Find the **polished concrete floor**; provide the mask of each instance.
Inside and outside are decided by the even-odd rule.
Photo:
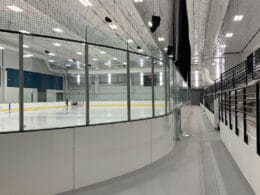
[[[110,180],[106,182],[84,188],[71,192],[64,193],[64,195],[252,195],[254,194],[249,185],[238,168],[220,139],[219,133],[214,130],[199,107],[192,107],[190,120],[183,121],[183,130],[189,134],[190,137],[182,136],[180,141],[177,142],[172,153],[167,156],[163,159],[143,169],[115,179]]]

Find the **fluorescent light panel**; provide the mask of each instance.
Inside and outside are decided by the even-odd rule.
[[[82,4],[87,7],[90,6],[92,6],[92,3],[88,0],[79,0],[81,3]]]
[[[132,39],[128,39],[127,42],[129,43],[133,43],[133,40]]]
[[[144,1],[142,0],[134,0],[135,3],[142,3]]]
[[[58,33],[62,33],[64,31],[62,29],[58,27],[54,27],[53,30]]]
[[[199,85],[199,71],[195,71],[195,87],[197,87],[198,89]]]
[[[112,84],[111,83],[112,78],[111,80],[111,74],[108,74],[108,84]]]
[[[77,76],[77,84],[80,85],[81,79],[79,73]]]
[[[242,15],[235,15],[233,21],[238,22],[236,21],[241,21],[242,20],[244,16]]]
[[[59,43],[53,43],[54,46],[59,47],[62,45]]]
[[[31,54],[26,54],[22,56],[25,58],[30,58],[34,56]]]
[[[143,86],[144,84],[144,79],[143,76],[144,78],[144,73],[140,73],[140,85]]]
[[[163,84],[163,73],[161,71],[159,74],[159,80],[160,84],[158,85],[162,86]]]
[[[25,30],[19,30],[20,33],[26,34],[30,34],[30,32]]]
[[[153,26],[153,23],[150,21],[148,21],[148,26],[151,27]]]
[[[20,8],[14,5],[10,5],[6,7],[13,11],[18,12],[22,12],[24,11]]]
[[[56,56],[56,54],[52,53],[48,53],[49,56]]]
[[[226,37],[229,38],[230,38],[235,34],[233,33],[226,33]]]
[[[29,48],[31,47],[27,45],[23,45],[23,48]]]
[[[115,29],[117,29],[117,26],[114,24],[110,24],[109,27],[114,30]]]
[[[158,37],[158,41],[161,42],[163,42],[165,40],[164,37]]]

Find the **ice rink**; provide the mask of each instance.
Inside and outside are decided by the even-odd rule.
[[[31,104],[30,107],[25,106],[24,117],[24,130],[34,130],[45,129],[58,128],[78,126],[84,126],[86,123],[85,105],[84,104],[77,106],[70,106],[66,107],[65,102],[60,104],[53,107],[53,103],[46,103],[47,105],[39,107],[37,104]],[[118,102],[108,102],[104,103],[92,102],[90,104],[90,112],[89,116],[90,120],[90,124],[111,123],[111,122],[126,121],[127,119],[127,107],[126,103]],[[18,131],[19,127],[19,110],[14,108],[10,112],[6,110],[0,109],[0,132]],[[152,104],[145,102],[132,102],[131,109],[131,118],[132,120],[152,117]],[[155,103],[155,112],[156,116],[165,114],[165,105],[163,101]]]

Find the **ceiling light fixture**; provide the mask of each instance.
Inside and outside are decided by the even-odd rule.
[[[0,50],[4,50],[5,48],[1,46],[0,45]]]
[[[129,43],[133,43],[133,40],[132,39],[128,39],[127,42]]]
[[[13,11],[18,12],[22,12],[24,11],[20,8],[14,5],[11,5],[6,7]]]
[[[24,30],[19,30],[20,33],[27,34],[32,34],[28,31]]]
[[[79,0],[84,6],[89,7],[87,6],[92,6],[92,3],[88,0]]]
[[[142,49],[138,49],[139,54],[140,53],[144,52],[144,50]]]
[[[113,57],[113,60],[117,60],[119,59],[115,57],[114,59]]]
[[[226,48],[226,45],[221,45],[221,48]]]
[[[58,33],[62,33],[64,31],[62,29],[58,27],[54,27],[53,30],[54,31]]]
[[[51,63],[54,63],[56,61],[52,60],[47,60]]]
[[[101,54],[106,54],[106,52],[104,51],[100,51]]]
[[[134,0],[135,3],[142,3],[144,1],[142,0]]]
[[[229,38],[230,38],[235,34],[233,33],[226,33],[226,37]]]
[[[61,44],[59,43],[53,43],[53,45],[57,47],[61,47]]]
[[[150,27],[154,26],[153,25],[151,21],[148,21],[148,26]]]
[[[31,47],[27,45],[23,45],[23,48],[29,48]]]
[[[99,60],[95,58],[91,59],[94,61],[98,61]]]
[[[242,20],[244,16],[242,15],[235,15],[233,21],[238,22],[236,21],[241,21]]]
[[[84,55],[83,54],[82,52],[76,52],[76,54],[80,55]]]
[[[112,30],[117,29],[117,26],[114,24],[110,24],[109,26]]]
[[[165,41],[164,37],[158,37],[158,41],[161,42]]]
[[[168,50],[167,46],[165,49],[164,47],[164,51],[167,51]]]
[[[26,54],[22,56],[25,58],[30,58],[34,56],[31,54]]]
[[[70,64],[66,64],[66,67],[71,67],[71,65]]]
[[[68,59],[69,62],[73,62],[73,59]]]
[[[48,53],[49,56],[56,56],[56,54],[52,53]]]

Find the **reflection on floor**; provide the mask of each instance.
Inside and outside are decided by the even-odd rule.
[[[162,160],[150,166],[143,169],[119,178],[71,192],[65,193],[62,195],[172,195],[170,194],[179,195],[253,195],[251,188],[244,178],[219,137],[219,133],[215,131],[201,111],[199,107],[192,107],[191,119],[186,121],[187,126],[183,127],[191,137],[181,137],[181,141],[177,142],[173,152]]]
[[[44,129],[66,127],[78,126],[82,126],[86,124],[86,120],[84,104],[83,106],[65,108],[65,102],[63,108],[41,109],[35,109],[25,110],[24,115],[24,130],[31,130]],[[126,104],[122,106],[121,103],[117,103],[113,102],[113,104],[109,103],[97,106],[90,106],[90,124],[107,123],[112,122],[123,121],[127,121],[127,108]],[[0,131],[17,131],[19,127],[19,115],[18,111],[13,111],[11,112],[0,112]],[[139,104],[133,104],[131,110],[131,118],[136,119],[147,118],[152,117],[152,104],[140,104],[140,101]],[[163,104],[159,103],[156,107],[155,111],[157,116],[165,114],[165,108]]]

